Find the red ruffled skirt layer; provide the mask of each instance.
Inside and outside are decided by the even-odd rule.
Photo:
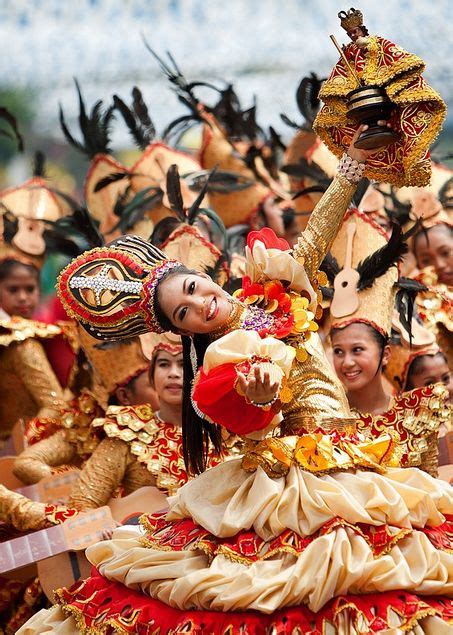
[[[196,635],[278,635],[291,634],[297,629],[306,635],[324,635],[327,624],[337,627],[345,617],[360,628],[360,632],[372,634],[395,626],[395,618],[400,629],[407,630],[427,616],[435,616],[453,624],[453,600],[440,597],[419,596],[402,591],[358,596],[349,595],[333,598],[320,612],[314,613],[303,606],[289,608],[266,615],[253,611],[223,613],[211,611],[182,611],[168,606],[137,591],[131,590],[118,583],[109,581],[94,570],[92,576],[81,583],[76,583],[72,588],[58,590],[58,600],[65,613],[74,617],[80,632],[91,635],[100,634],[175,635],[181,633]]]

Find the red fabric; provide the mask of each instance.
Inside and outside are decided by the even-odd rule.
[[[338,617],[345,612],[356,618],[362,617],[368,627],[367,633],[371,635],[389,627],[388,618],[390,607],[401,616],[403,624],[399,628],[408,627],[428,614],[437,615],[447,621],[453,619],[453,600],[440,597],[424,597],[402,591],[357,596],[347,595],[334,598],[324,606],[321,611],[314,613],[304,606],[292,607],[280,610],[268,615],[254,611],[234,612],[201,611],[195,610],[182,611],[104,578],[94,569],[90,578],[82,582],[78,582],[70,589],[62,589],[57,592],[59,602],[77,617],[78,621],[87,631],[91,627],[99,629],[101,625],[105,635],[120,631],[128,634],[151,635],[158,633],[172,635],[179,633],[205,635],[287,635],[296,631],[308,635],[321,635],[326,632],[326,621],[338,626]]]
[[[71,372],[75,359],[75,355],[70,345],[64,336],[62,335],[56,337],[41,341],[51,365],[62,387],[65,388],[68,384]],[[61,302],[57,296],[53,296],[46,303],[40,306],[34,317],[37,320],[49,324],[54,324],[58,321],[66,321],[70,319],[65,311]]]
[[[237,379],[237,375],[234,363],[220,365],[206,374],[201,368],[199,377],[194,387],[193,398],[200,410],[212,421],[223,426],[232,433],[242,435],[265,428],[271,421],[275,414],[275,410],[271,408],[267,411],[246,402],[245,398],[238,394],[234,386]]]
[[[268,227],[264,227],[258,231],[252,231],[248,233],[247,240],[247,245],[251,250],[256,241],[260,241],[264,243],[266,249],[278,249],[284,251],[291,249],[289,243],[284,239],[278,237],[272,229]]]
[[[371,525],[364,523],[351,524],[338,516],[327,522],[311,535],[300,535],[289,529],[267,542],[256,534],[253,529],[240,531],[232,537],[218,538],[189,518],[173,521],[166,520],[167,512],[160,512],[150,515],[144,515],[141,521],[147,532],[146,537],[148,546],[161,551],[179,551],[200,549],[212,559],[217,555],[224,555],[234,560],[248,564],[273,557],[277,553],[291,553],[298,556],[316,539],[344,527],[362,537],[367,543],[375,556],[382,555],[388,551],[398,542],[411,534],[412,530],[405,528],[395,528],[385,524],[379,525]],[[435,548],[451,552],[453,548],[453,516],[448,516],[443,524],[436,527],[429,526],[417,529],[426,535]]]

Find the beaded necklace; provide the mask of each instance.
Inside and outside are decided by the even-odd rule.
[[[251,305],[248,306],[233,298],[227,299],[232,305],[231,313],[227,321],[209,334],[210,341],[213,341],[234,330],[239,329],[260,331],[271,327],[274,321],[272,315],[265,312],[262,308]]]

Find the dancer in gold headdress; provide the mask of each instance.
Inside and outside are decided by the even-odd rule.
[[[84,582],[58,592],[60,606],[35,616],[19,634],[83,632],[101,628],[138,633],[144,627],[170,632],[199,629],[207,633],[256,633],[268,630],[354,632],[357,626],[370,633],[392,628],[447,629],[451,602],[444,596],[452,591],[452,556],[446,550],[446,516],[453,512],[453,497],[447,485],[416,469],[386,468],[394,459],[399,440],[385,432],[378,438],[358,436],[344,392],[329,367],[316,332],[318,268],[336,234],[364,165],[352,162],[367,155],[352,153],[313,213],[293,252],[268,229],[248,235],[247,278],[236,300],[200,274],[191,273],[142,240],[124,236],[107,250],[89,252],[74,262],[61,275],[59,289],[66,307],[99,338],[125,337],[135,331],[172,329],[183,334],[185,387],[184,448],[188,469],[202,471],[208,437],[218,440],[212,421],[249,437],[249,445],[242,459],[230,460],[188,482],[170,501],[170,512],[145,518],[146,538],[116,536],[87,550],[98,572]]]

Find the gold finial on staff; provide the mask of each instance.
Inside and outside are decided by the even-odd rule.
[[[356,80],[358,87],[361,86],[362,83],[360,78],[356,72],[352,67],[348,61],[343,51],[339,45],[334,35],[330,35],[330,38],[337,49],[347,68],[355,80]]]

